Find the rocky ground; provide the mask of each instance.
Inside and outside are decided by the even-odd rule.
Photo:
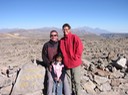
[[[81,76],[81,86],[82,94],[80,95],[128,95],[128,66],[127,68],[128,62],[128,38],[117,38],[119,39],[113,38],[109,38],[90,37],[92,38],[86,37],[81,37],[81,39],[84,45],[84,51],[82,57],[83,65],[82,63]],[[22,37],[18,35],[13,35],[9,34],[11,35],[6,35],[6,37],[2,35],[0,39],[0,95],[8,95],[14,91],[15,86],[14,86],[18,80],[19,76],[22,76],[20,72],[24,72],[23,69],[24,65],[28,63],[32,63],[32,60],[35,59],[42,61],[41,54],[42,49],[43,45],[48,39],[41,37],[43,38],[28,38]],[[31,89],[35,92],[30,92],[23,94],[18,94],[19,95],[43,95],[42,90],[40,86],[40,89],[36,89],[36,91],[34,91],[35,87]],[[33,79],[32,77],[25,77],[27,81],[28,78],[31,80]],[[21,86],[27,87],[25,83],[24,85]],[[35,79],[35,75],[33,75],[34,77]],[[12,95],[16,95],[16,94],[12,94]],[[27,76],[29,76],[29,73],[28,74]],[[32,84],[35,85],[37,84]]]
[[[124,38],[120,38],[116,39],[95,39],[97,40],[91,39],[91,40],[89,39],[83,40],[85,48],[83,55],[83,70],[82,72],[84,76],[82,77],[81,84],[86,94],[84,95],[128,95],[128,66],[127,68],[128,60],[127,62],[128,56],[128,39]]]

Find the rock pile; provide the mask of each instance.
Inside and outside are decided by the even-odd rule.
[[[86,40],[86,43],[84,43],[85,47],[85,49],[83,55],[83,64],[82,69],[83,67],[82,74],[81,85],[83,89],[84,94],[82,95],[128,95],[128,57],[128,45],[124,44],[128,42],[128,40],[120,39],[103,39],[101,40]]]
[[[9,95],[14,84],[16,80],[17,75],[20,69],[20,68],[16,66],[17,67],[12,67],[8,66],[10,67],[1,66],[0,69],[1,70],[0,77],[0,89],[1,87],[0,91],[0,95]]]

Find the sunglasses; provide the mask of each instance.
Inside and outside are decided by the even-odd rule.
[[[55,36],[54,37],[59,35],[55,34],[55,35],[50,35],[50,37],[52,37]]]

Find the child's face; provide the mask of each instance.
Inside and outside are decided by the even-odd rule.
[[[61,57],[57,57],[56,60],[56,61],[61,62],[62,60],[62,58]]]

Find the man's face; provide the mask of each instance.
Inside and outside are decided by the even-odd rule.
[[[69,27],[65,26],[63,29],[64,36],[65,35],[66,35],[70,33],[70,31]]]
[[[57,40],[58,42],[58,34],[56,32],[52,32],[50,35],[50,38],[51,40],[56,42]]]

